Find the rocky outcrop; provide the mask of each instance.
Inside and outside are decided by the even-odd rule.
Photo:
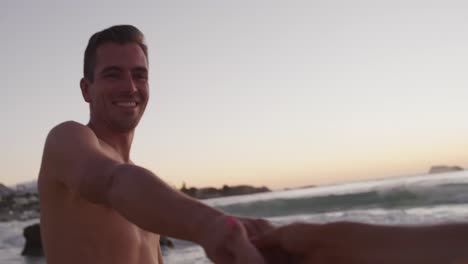
[[[242,185],[230,187],[226,185],[225,184],[221,190],[222,197],[223,196],[242,195],[252,194],[256,193],[267,192],[271,191],[266,187],[262,186],[263,187],[255,187],[247,185]]]
[[[9,196],[9,195],[13,194],[14,191],[4,185],[0,183],[0,200],[3,197]]]
[[[0,197],[0,222],[15,220],[20,221],[26,220],[35,219],[39,217],[39,199],[37,194],[27,193],[22,193],[14,192],[8,196]]]
[[[449,172],[462,171],[465,169],[459,166],[453,166],[439,165],[437,166],[432,166],[430,170],[429,169],[429,174],[433,174]]]

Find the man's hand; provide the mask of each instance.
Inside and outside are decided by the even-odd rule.
[[[217,264],[265,264],[265,261],[259,252],[249,240],[247,231],[243,224],[234,217],[224,215],[217,217],[212,223],[207,223],[200,242],[210,260]]]
[[[237,219],[241,222],[247,231],[249,239],[254,241],[258,238],[263,236],[275,230],[275,227],[268,221],[264,219],[258,218],[248,218],[238,217]],[[274,248],[263,248],[260,252],[268,263],[290,263],[291,257],[288,253],[283,250],[279,250]]]
[[[316,251],[313,248],[314,245],[310,242],[310,236],[315,235],[312,230],[315,226],[307,224],[292,224],[286,226],[280,227],[264,235],[253,240],[254,245],[259,249],[267,260],[269,264],[288,264],[290,263],[299,264],[313,263],[312,256],[307,256]],[[277,257],[278,253],[283,257]],[[310,262],[305,261],[310,258]],[[322,262],[314,262],[318,264]]]
[[[275,228],[270,222],[264,219],[259,218],[255,218],[237,217],[237,220],[243,225],[247,232],[249,240],[266,234],[274,230]]]

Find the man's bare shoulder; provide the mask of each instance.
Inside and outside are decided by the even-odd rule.
[[[98,160],[104,156],[100,143],[96,135],[89,127],[74,121],[66,121],[52,128],[47,137],[44,149],[40,176],[46,176],[65,183],[69,188],[73,189],[78,188],[77,184],[81,181],[82,176],[88,172],[84,171],[93,163],[92,161]]]
[[[51,129],[48,135],[47,139],[58,140],[67,140],[71,138],[71,137],[84,136],[93,136],[95,139],[96,137],[92,130],[88,127],[82,124],[75,121],[66,121],[57,125]]]
[[[71,120],[68,121],[65,121],[55,126],[52,130],[72,129],[75,129],[86,128],[88,127],[78,122]]]
[[[61,123],[51,129],[47,137],[44,150],[44,156],[53,159],[53,157],[61,158],[66,157],[75,153],[79,150],[85,148],[99,148],[99,141],[96,135],[89,127],[74,121],[68,121]]]
[[[63,184],[69,189],[92,202],[101,203],[107,202],[105,196],[107,189],[111,182],[114,170],[122,163],[118,156],[113,154],[97,136],[91,128],[74,121],[67,121],[56,126],[50,131],[45,144],[40,177]]]

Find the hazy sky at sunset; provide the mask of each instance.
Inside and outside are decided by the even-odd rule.
[[[79,88],[84,50],[90,36],[95,32],[116,24],[133,24],[145,32],[150,54],[150,102],[136,135],[132,152],[134,162],[154,171],[172,185],[180,187],[184,180],[189,186],[220,186],[224,184],[255,184],[278,188],[424,173],[431,165],[442,164],[468,166],[468,1],[386,0],[261,1],[257,0],[218,1],[210,0],[192,1],[7,1],[0,2],[0,77],[3,102],[0,107],[2,125],[0,141],[1,182],[9,185],[34,179],[39,169],[44,140],[51,127],[65,120],[88,122],[88,107],[81,97]]]

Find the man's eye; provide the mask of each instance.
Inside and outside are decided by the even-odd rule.
[[[117,78],[120,76],[116,73],[109,73],[105,75],[105,77],[110,78]]]
[[[135,79],[145,81],[148,79],[147,75],[143,74],[136,74],[134,77]]]

